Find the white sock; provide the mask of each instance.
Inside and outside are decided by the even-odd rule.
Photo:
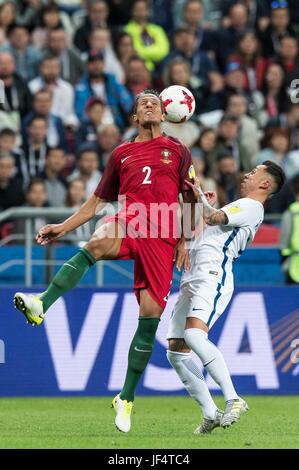
[[[218,348],[208,339],[208,334],[202,330],[197,328],[190,328],[185,330],[184,338],[187,344],[197,355],[201,360],[204,366],[210,375],[220,387],[226,401],[239,398],[233,385],[229,372],[222,354]]]
[[[199,369],[190,356],[190,353],[180,353],[167,350],[167,357],[170,363],[177,373],[189,394],[198,403],[202,410],[204,418],[210,419],[214,419],[217,407],[213,400],[200,369]]]

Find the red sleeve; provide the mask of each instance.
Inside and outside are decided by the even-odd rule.
[[[190,151],[187,146],[185,146],[182,142],[181,145],[181,161],[179,170],[180,180],[180,192],[187,191],[191,189],[186,185],[185,180],[193,181],[194,175],[195,177],[195,172],[192,163],[192,159]]]
[[[102,178],[96,189],[94,193],[97,197],[104,199],[108,201],[115,201],[118,199],[119,189],[120,184],[119,181],[119,175],[118,170],[115,163],[115,152],[112,152],[109,159]]]

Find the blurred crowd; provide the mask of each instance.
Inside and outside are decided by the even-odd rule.
[[[0,210],[23,205],[34,207],[59,206],[78,207],[92,194],[102,175],[112,150],[121,142],[134,137],[137,131],[131,118],[132,106],[136,95],[146,87],[160,91],[172,84],[187,86],[195,96],[196,110],[191,120],[180,125],[164,122],[163,127],[166,134],[178,137],[189,146],[197,173],[205,190],[217,190],[218,206],[223,205],[238,197],[241,176],[255,165],[271,159],[285,168],[288,181],[280,195],[273,197],[266,208],[268,212],[281,213],[294,201],[293,181],[299,170],[299,68],[298,53],[299,15],[298,0],[151,0],[59,0],[55,2],[44,0],[8,0],[0,2],[0,141]],[[16,224],[3,224],[0,230],[0,238],[13,230],[20,230]]]

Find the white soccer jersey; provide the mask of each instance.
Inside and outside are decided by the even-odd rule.
[[[233,294],[234,286],[232,269],[233,261],[240,256],[247,246],[253,239],[264,218],[264,209],[261,203],[249,198],[242,198],[221,208],[228,218],[228,225],[207,226],[204,230],[202,236],[193,242],[190,251],[190,270],[182,275],[179,297],[174,307],[166,338],[184,338],[186,318],[191,317],[200,318],[210,329],[225,310]]]
[[[232,271],[232,265],[234,260],[239,257],[249,243],[251,243],[264,217],[264,209],[262,204],[258,201],[248,198],[242,198],[220,209],[227,215],[228,221],[228,225],[207,226],[204,230],[202,236],[194,241],[190,248],[190,270],[182,275],[181,285],[189,283],[191,288],[194,282],[196,287],[197,281],[212,279],[223,285],[229,283],[233,284]]]
[[[232,265],[234,260],[239,257],[246,247],[253,239],[264,217],[263,205],[258,201],[248,198],[242,198],[222,208],[228,219],[228,225],[207,226],[204,230],[202,237],[195,240],[190,248],[190,270],[182,275],[179,296],[174,308],[167,335],[167,339],[176,338],[184,338],[184,332],[187,317],[195,317],[207,324],[210,329],[225,310],[233,294],[233,282]]]

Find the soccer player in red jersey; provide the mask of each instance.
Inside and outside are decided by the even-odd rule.
[[[38,325],[43,321],[46,312],[53,303],[66,292],[75,287],[87,270],[99,260],[116,259],[134,259],[135,265],[134,289],[140,306],[139,313],[139,323],[129,351],[127,372],[123,389],[112,402],[116,412],[115,424],[122,432],[129,432],[131,424],[130,417],[136,387],[152,353],[156,332],[161,316],[166,305],[171,284],[174,260],[178,269],[188,269],[188,258],[185,240],[177,231],[176,221],[179,193],[183,193],[185,200],[194,196],[184,181],[193,177],[193,170],[190,152],[187,147],[178,140],[164,135],[161,129],[161,123],[164,119],[163,108],[158,94],[151,90],[145,90],[136,99],[133,116],[138,128],[138,135],[133,141],[121,143],[112,153],[102,178],[95,192],[77,212],[62,223],[46,225],[40,229],[36,239],[39,244],[44,245],[59,238],[90,220],[107,202],[117,200],[119,195],[126,197],[123,207],[114,217],[108,217],[86,245],[72,258],[66,262],[55,276],[46,291],[37,296],[15,293],[14,304],[26,317],[29,324]],[[140,215],[136,221],[136,212]]]

